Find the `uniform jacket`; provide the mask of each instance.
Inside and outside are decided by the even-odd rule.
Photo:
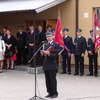
[[[63,54],[65,54],[65,55],[69,53],[74,53],[74,45],[73,44],[72,38],[70,37],[69,36],[65,37],[63,39],[64,40],[65,49],[64,49]],[[68,48],[66,49],[66,48]],[[67,50],[67,49],[69,49]]]
[[[86,40],[82,35],[80,38],[76,37],[74,41],[75,51],[74,50],[75,55],[81,55],[83,52],[84,54],[87,48],[87,45]]]
[[[51,44],[47,43],[46,44],[44,49],[46,50],[48,47],[52,46],[54,50],[55,48],[55,50],[50,52],[50,56],[44,56],[44,60],[43,67],[44,70],[56,70],[58,68],[57,64],[57,60],[56,59],[58,54],[62,49],[57,43],[53,42]]]
[[[91,51],[92,53],[92,55],[97,54],[95,51],[95,44],[93,40],[91,39],[93,38],[88,38],[87,45],[87,51]]]

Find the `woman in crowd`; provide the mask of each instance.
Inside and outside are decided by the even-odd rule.
[[[2,36],[0,36],[0,73],[2,73],[3,65],[4,56],[5,52],[5,43],[3,39],[2,41]]]
[[[6,51],[5,55],[7,62],[7,69],[9,69],[13,70],[14,68],[14,62],[16,59],[16,46],[17,42],[15,38],[11,33],[10,29],[7,29],[6,35],[7,33],[7,35],[5,39],[6,47]]]

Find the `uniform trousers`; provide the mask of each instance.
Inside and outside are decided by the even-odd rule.
[[[75,73],[78,74],[79,74],[80,71],[80,74],[84,74],[84,57],[83,57],[80,55],[75,55]]]
[[[93,55],[88,55],[89,59],[89,70],[90,74],[94,75],[93,74],[93,71],[96,76],[98,72],[97,73],[98,67],[97,55],[95,54]],[[94,69],[94,71],[92,70]],[[94,68],[93,67],[94,65]]]
[[[66,73],[66,69],[67,67],[67,72],[70,73],[71,73],[71,56],[66,55],[62,55],[63,61],[62,60],[63,68],[63,72]]]
[[[57,89],[57,83],[56,76],[57,70],[46,70],[44,71],[45,73],[46,85],[47,91],[51,96],[55,94],[58,94]]]

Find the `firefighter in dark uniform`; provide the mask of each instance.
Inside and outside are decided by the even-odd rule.
[[[44,59],[43,68],[45,75],[46,82],[46,86],[48,94],[46,97],[46,98],[50,97],[51,98],[56,98],[58,95],[57,88],[57,84],[56,75],[58,67],[57,65],[56,58],[58,54],[61,49],[60,49],[58,44],[53,41],[53,37],[54,38],[52,34],[52,32],[48,32],[47,31],[46,36],[48,42],[44,44],[42,51],[41,49],[41,54],[44,55]]]
[[[65,48],[63,52],[62,51],[62,56],[63,60],[62,61],[63,66],[63,70],[62,74],[66,73],[66,66],[67,68],[67,73],[70,74],[71,74],[71,55],[73,52],[73,42],[71,37],[67,35],[69,35],[69,29],[65,28],[64,27],[63,32],[64,37],[63,37]],[[67,62],[66,63],[66,61],[67,61]]]
[[[95,39],[93,31],[94,30],[90,30],[90,38],[88,38],[87,44],[87,48],[89,61],[89,70],[90,74],[89,72],[88,76],[94,76],[92,75],[97,76],[98,76],[98,54],[96,50],[95,49],[95,45],[94,41],[95,43]],[[93,67],[93,65],[94,65],[94,66]],[[93,69],[94,69],[94,70],[93,71]]]
[[[79,75],[79,70],[80,72],[80,76],[83,76],[84,74],[84,55],[87,47],[86,40],[82,35],[82,30],[80,29],[77,30],[77,35],[74,41],[75,49],[74,54],[75,52],[75,74],[73,75]]]

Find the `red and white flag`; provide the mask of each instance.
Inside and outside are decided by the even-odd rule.
[[[94,27],[95,39],[95,49],[96,49],[100,48],[100,33],[99,24],[99,20],[96,12],[94,15]]]
[[[95,31],[99,30],[99,22],[97,14],[98,13],[94,13],[94,28],[97,30]]]

